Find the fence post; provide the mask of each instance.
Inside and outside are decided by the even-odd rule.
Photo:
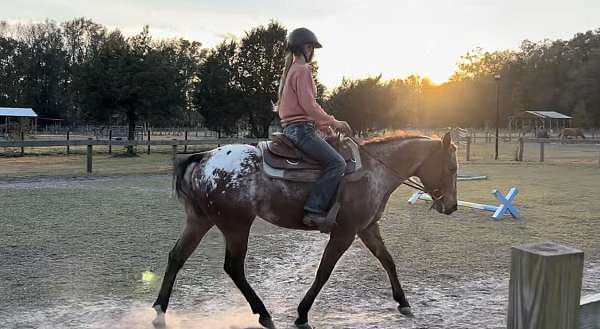
[[[24,131],[21,131],[21,141],[24,141],[25,139],[25,135]],[[24,147],[21,147],[21,154],[20,154],[23,158],[24,154]]]
[[[188,132],[189,131],[185,130],[184,139],[185,140],[184,145],[184,153],[187,153],[187,146],[188,136]]]
[[[87,144],[87,150],[86,154],[87,154],[86,168],[86,172],[88,175],[92,174],[92,155],[93,151],[92,146],[90,143],[88,146]],[[88,138],[89,141],[93,140],[91,139],[93,138]]]
[[[544,162],[544,144],[545,144],[544,142],[540,142],[540,156],[539,160],[540,162]]]
[[[173,164],[175,164],[175,162],[177,151],[177,144],[173,144],[172,147],[172,154]],[[175,139],[173,139],[173,141],[178,141]]]
[[[148,128],[147,135],[147,142],[148,140],[147,152],[148,156],[150,153],[150,149],[151,133],[149,129]]]
[[[582,280],[584,255],[582,251],[552,242],[544,242],[523,245],[511,248],[511,265],[509,287],[509,300],[507,322],[507,329],[568,329],[575,328],[578,317]]]
[[[70,137],[70,130],[67,130],[67,137],[66,139],[67,141],[66,152],[68,156],[70,153],[70,147],[69,143]]]
[[[518,157],[518,161],[522,162],[523,161],[524,145],[524,139],[523,137],[519,137],[519,144]]]
[[[467,162],[470,161],[470,154],[471,142],[471,138],[472,137],[468,136],[466,138],[466,160]]]
[[[109,138],[108,153],[109,155],[112,154],[112,129],[109,129]]]

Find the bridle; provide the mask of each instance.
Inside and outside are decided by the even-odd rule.
[[[434,206],[442,201],[444,197],[443,193],[438,188],[431,190],[428,189],[422,184],[409,178],[407,178],[402,175],[396,170],[389,166],[384,162],[371,153],[361,144],[353,137],[349,136],[345,136],[353,141],[358,146],[361,151],[380,164],[399,179],[402,182],[400,183],[430,195],[432,199],[432,204],[430,208],[432,210]],[[427,156],[424,161],[427,161],[431,155],[432,157],[433,152]]]

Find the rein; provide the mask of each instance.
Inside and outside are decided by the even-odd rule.
[[[391,167],[371,153],[353,137],[347,136],[346,137],[352,140],[359,148],[363,152],[383,166],[386,169],[393,174],[402,181],[400,183],[410,187],[428,194],[432,197],[433,202],[431,208],[435,207],[435,204],[442,200],[444,196],[440,193],[439,189],[435,189],[430,192],[426,189],[424,185],[409,178],[406,178],[397,171]]]

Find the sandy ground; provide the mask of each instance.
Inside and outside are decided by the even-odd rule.
[[[600,292],[600,203],[596,201],[600,186],[600,170],[592,167],[522,164],[462,165],[463,172],[490,176],[487,181],[459,182],[460,198],[467,201],[492,202],[492,188],[504,190],[516,185],[521,191],[516,202],[524,216],[520,223],[508,218],[501,221],[490,220],[487,213],[464,208],[449,217],[430,211],[425,204],[410,206],[405,203],[412,192],[403,187],[393,195],[382,220],[382,234],[396,262],[401,280],[417,317],[407,320],[396,311],[386,275],[377,262],[358,240],[345,255],[311,310],[310,321],[317,328],[504,328],[506,316],[510,247],[521,243],[550,240],[581,248],[586,254],[582,294]],[[152,328],[153,311],[150,307],[156,296],[168,254],[182,227],[182,208],[171,195],[169,174],[89,178],[37,178],[0,180],[1,219],[0,248],[0,291],[5,292],[0,304],[0,322],[3,328]],[[291,328],[299,301],[312,282],[327,236],[317,233],[284,230],[258,220],[253,227],[247,262],[248,278],[271,312],[279,328]],[[169,328],[257,328],[257,322],[242,296],[222,269],[224,251],[221,233],[212,229],[181,272],[176,285],[167,319]],[[152,272],[158,275],[142,278],[142,272]]]

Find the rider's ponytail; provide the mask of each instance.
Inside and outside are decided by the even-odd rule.
[[[278,91],[278,96],[277,107],[279,106],[282,97],[283,91],[288,73],[293,61],[293,52],[288,50],[286,53],[284,67],[281,78]]]

